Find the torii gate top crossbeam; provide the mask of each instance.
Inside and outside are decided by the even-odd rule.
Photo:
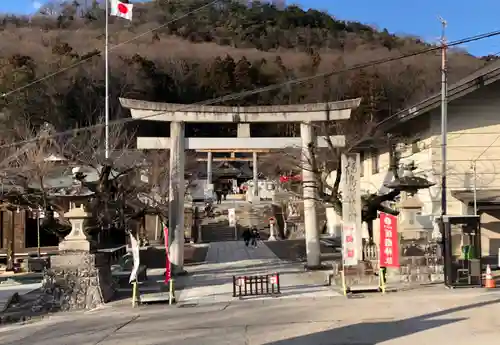
[[[359,106],[361,99],[359,98],[335,102],[295,105],[234,107],[226,106],[210,106],[188,105],[153,102],[122,98],[119,99],[122,106],[131,110],[132,118],[139,120],[145,120],[171,122],[206,122],[247,123],[255,122],[259,123],[280,122],[314,122],[350,119],[351,110]]]

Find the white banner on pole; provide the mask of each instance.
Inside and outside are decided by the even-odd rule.
[[[228,218],[229,226],[233,227],[236,226],[236,217],[235,210],[234,208],[230,208],[229,210],[228,208]]]
[[[129,279],[129,283],[131,283],[135,281],[137,281],[137,276],[140,264],[140,259],[139,246],[138,242],[134,236],[130,233],[129,233],[132,252],[133,260],[133,268]]]

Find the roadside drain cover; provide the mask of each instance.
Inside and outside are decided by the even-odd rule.
[[[177,306],[180,308],[187,308],[196,307],[197,305],[197,303],[187,303],[185,304],[181,304]]]
[[[365,298],[365,295],[363,294],[348,294],[347,297],[349,299],[360,299]]]
[[[152,293],[150,294],[144,294],[140,296],[140,300],[141,304],[151,304],[168,303],[170,295],[167,293]]]

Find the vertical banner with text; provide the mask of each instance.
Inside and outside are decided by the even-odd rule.
[[[384,213],[380,213],[380,248],[379,261],[380,267],[399,267],[399,242],[397,226],[397,217],[389,214]]]
[[[342,226],[342,246],[343,266],[354,266],[358,264],[358,254],[359,256],[357,242],[358,240],[356,234],[356,228],[355,224],[344,223]]]
[[[166,284],[170,281],[171,275],[171,266],[169,256],[169,230],[167,226],[164,226],[164,238],[165,242],[166,260],[165,280],[165,284]]]

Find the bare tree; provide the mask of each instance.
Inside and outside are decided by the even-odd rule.
[[[398,176],[399,158],[391,141],[386,138],[367,140],[375,128],[375,119],[367,117],[359,118],[355,113],[350,121],[336,122],[317,125],[314,129],[318,136],[325,136],[327,148],[318,148],[315,143],[308,143],[306,156],[298,148],[281,151],[283,159],[279,160],[287,162],[289,172],[301,173],[303,169],[309,169],[314,173],[315,181],[302,181],[302,184],[312,185],[315,190],[315,199],[323,205],[333,207],[338,214],[342,215],[342,202],[341,185],[342,171],[341,158],[343,153],[354,152],[359,149],[359,143],[366,141],[370,147],[362,148],[367,151],[371,147],[378,150],[385,149],[389,151],[391,161],[389,171],[397,180]],[[395,188],[386,193],[370,193],[362,196],[362,220],[368,224],[370,241],[374,240],[371,228],[372,221],[377,218],[377,210],[392,214],[399,213],[387,206],[386,202],[394,201],[400,194],[402,190]],[[346,139],[346,147],[336,147],[329,137],[334,135],[344,135]],[[289,189],[290,192],[298,197],[302,197],[301,189]]]
[[[26,118],[20,117],[15,118],[6,116],[2,120],[2,125],[7,128],[4,132],[0,153],[1,158],[0,169],[2,176],[1,184],[2,184],[0,199],[3,207],[13,211],[20,208],[50,211],[56,210],[61,211],[54,199],[50,195],[50,179],[62,173],[57,163],[61,160],[62,145],[53,136],[53,129],[49,124],[39,127],[33,126]],[[69,223],[64,221],[63,212],[59,212],[61,216],[60,222],[56,225],[42,223],[41,228],[57,235],[67,234],[70,228]],[[14,225],[15,221],[13,216],[7,247],[8,251],[8,268],[12,268],[14,260]]]

